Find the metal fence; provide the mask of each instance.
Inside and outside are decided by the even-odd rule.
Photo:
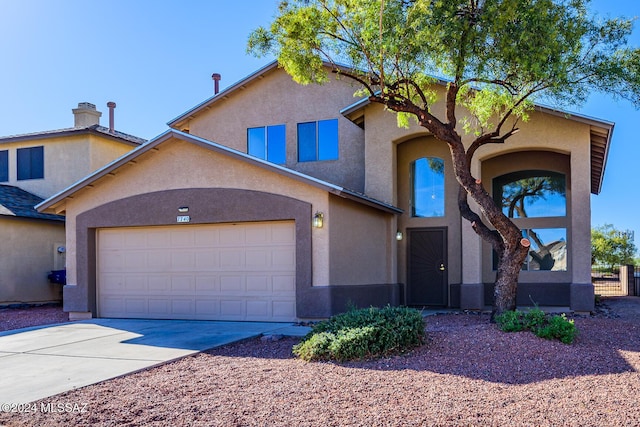
[[[594,288],[595,294],[605,296],[640,296],[640,266],[625,265],[621,266],[613,266],[593,265],[591,273],[592,281]]]

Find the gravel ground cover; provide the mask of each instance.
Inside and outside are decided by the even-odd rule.
[[[40,306],[25,306],[13,308],[0,308],[0,331],[3,331],[28,327],[66,322],[69,321],[68,314],[62,311],[62,305],[44,305]]]
[[[488,316],[475,314],[449,314],[427,318],[428,343],[410,353],[385,359],[338,364],[304,362],[291,357],[291,347],[298,340],[287,338],[275,341],[256,339],[227,346],[144,371],[35,402],[30,411],[19,414],[0,413],[0,425],[18,426],[324,426],[631,426],[640,424],[640,322],[635,310],[624,316],[605,304],[596,316],[575,318],[580,334],[572,346],[541,339],[528,332],[505,334],[488,322]]]

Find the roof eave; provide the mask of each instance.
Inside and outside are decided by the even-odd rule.
[[[147,143],[142,145],[110,163],[88,176],[37,205],[34,207],[40,212],[53,208],[76,192],[107,175],[116,169],[128,163],[138,156],[154,148],[169,139],[175,137],[185,140],[189,140],[194,143],[243,161],[271,170],[339,196],[352,199],[369,206],[391,213],[397,214],[403,211],[391,205],[358,194],[344,188],[279,165],[277,165],[205,139],[173,129],[170,129]]]

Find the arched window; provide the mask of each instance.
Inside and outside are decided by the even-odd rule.
[[[445,215],[445,192],[444,163],[443,159],[435,157],[421,158],[413,162],[411,171],[412,175],[412,199],[411,204],[413,217],[441,217]]]
[[[521,171],[500,176],[494,179],[494,199],[498,205],[502,207],[503,214],[511,218],[560,217],[566,216],[566,182],[564,174],[548,171]]]
[[[567,233],[566,228],[561,226],[565,224],[567,212],[566,189],[566,178],[564,174],[556,172],[540,170],[528,170],[502,175],[493,180],[493,192],[495,201],[505,215],[513,219],[514,223],[521,228],[523,237],[527,238],[532,244],[522,269],[526,271],[567,271]],[[549,228],[549,224],[555,224],[560,226]],[[540,218],[552,218],[550,222]],[[497,262],[494,254],[494,270]]]

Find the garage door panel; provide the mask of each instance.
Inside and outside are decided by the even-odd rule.
[[[244,308],[245,302],[241,299],[229,299],[223,298],[220,300],[221,316],[225,319],[241,319],[245,317],[245,312]]]
[[[144,232],[139,230],[135,230],[131,233],[128,233],[123,236],[122,246],[121,247],[129,249],[143,249],[147,248],[147,241],[148,235]]]
[[[166,275],[148,275],[147,278],[148,288],[149,294],[157,293],[164,291],[169,291],[171,288],[171,277]]]
[[[201,295],[218,294],[220,291],[220,284],[218,276],[202,276],[200,275],[195,277],[195,289],[197,295]]]
[[[164,271],[168,270],[171,262],[171,254],[166,251],[154,250],[149,250],[146,257],[147,268],[144,270],[153,271]]]
[[[166,232],[149,230],[144,233],[146,235],[145,246],[146,248],[169,247],[171,243],[170,237]]]
[[[193,251],[185,250],[179,250],[171,254],[171,271],[192,271],[195,266],[195,255]]]
[[[144,250],[136,250],[134,251],[128,251],[123,259],[124,269],[126,271],[147,271],[148,267],[147,265],[148,261],[148,253]]]
[[[220,242],[219,237],[219,230],[212,228],[202,229],[195,233],[194,242],[194,247],[201,248],[206,248],[215,247],[219,246]]]
[[[287,294],[291,295],[291,294],[295,293],[295,276],[291,275],[284,276],[272,276],[272,292],[276,294]]]
[[[236,247],[240,245],[244,245],[245,240],[244,231],[241,227],[237,226],[230,226],[230,227],[219,229],[219,242],[220,246],[225,247]]]
[[[179,319],[288,321],[295,320],[295,227],[293,222],[267,222],[212,225],[186,225],[155,227],[101,229],[98,234],[98,315],[105,317],[173,318]]]
[[[220,289],[221,293],[226,294],[237,294],[245,292],[245,279],[243,275],[238,275],[234,276],[220,276]]]
[[[271,288],[270,277],[266,276],[247,276],[246,281],[246,292],[249,294],[267,294],[271,293]]]
[[[194,311],[194,299],[175,299],[175,298],[171,300],[171,311],[172,315],[185,316],[189,316],[193,315]]]
[[[272,262],[272,269],[281,269],[288,270],[295,269],[295,251],[291,249],[276,249],[271,252]]]
[[[144,298],[124,298],[124,309],[127,314],[134,314],[143,315],[148,312],[148,299]]]
[[[204,250],[196,252],[195,257],[195,269],[199,271],[208,271],[215,270],[219,269],[220,265],[219,256],[219,251],[215,250]]]

